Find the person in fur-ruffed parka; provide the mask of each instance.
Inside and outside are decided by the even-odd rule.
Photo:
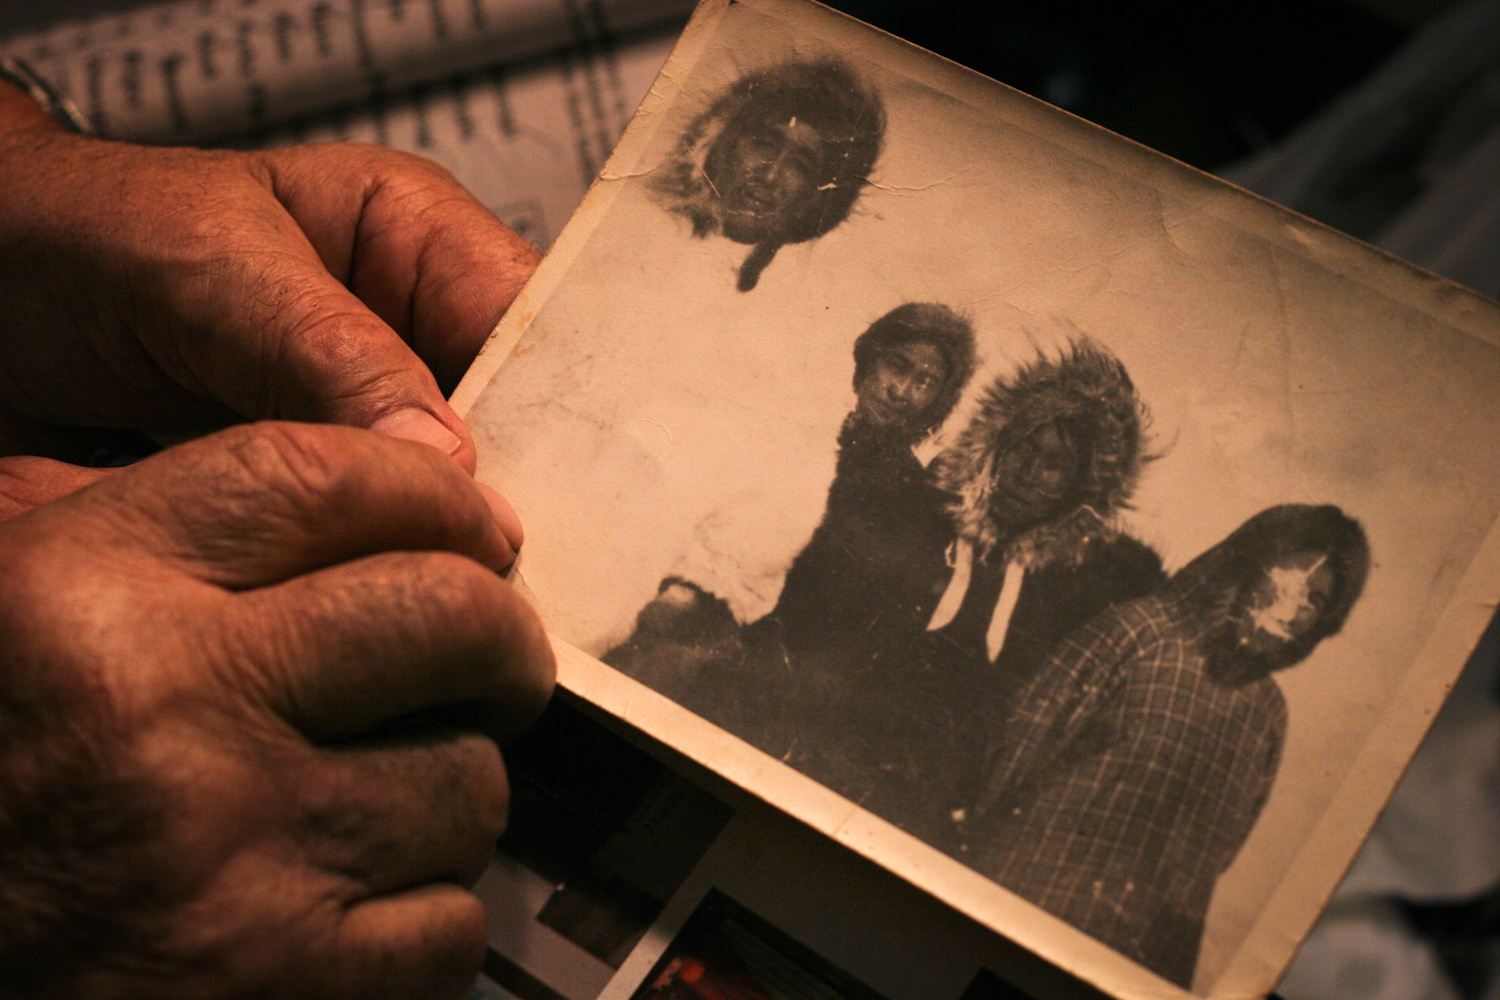
[[[1009,377],[1000,377],[986,390],[971,421],[954,444],[933,461],[936,484],[957,498],[950,507],[958,538],[951,551],[952,576],[928,627],[938,656],[973,670],[977,667],[990,688],[986,702],[1025,683],[1065,634],[1111,605],[1145,595],[1165,580],[1159,554],[1121,530],[1118,523],[1148,459],[1146,436],[1148,413],[1121,361],[1088,338],[1078,338],[1056,356],[1040,355]]]
[[[861,545],[836,544],[831,527],[857,524],[831,491],[821,546],[811,545],[800,561],[840,566],[841,594],[827,586],[819,600],[797,603],[819,610],[825,642],[795,644],[797,630],[787,628],[786,658],[801,688],[786,715],[798,735],[780,755],[787,762],[932,845],[962,857],[967,819],[983,791],[984,764],[1010,696],[1038,668],[1061,637],[1112,604],[1146,595],[1165,579],[1158,554],[1116,527],[1145,461],[1145,411],[1121,362],[1089,341],[1079,340],[1054,357],[1042,356],[987,387],[969,424],[926,471],[927,488],[938,498],[941,529],[921,532],[913,515],[903,527],[886,516],[884,529]],[[843,551],[882,550],[901,557],[898,566],[874,575],[875,555],[855,573]],[[832,610],[847,604],[857,594],[861,615],[845,616],[854,627],[838,633]],[[788,590],[804,591],[795,573],[788,575]],[[999,662],[985,647],[998,636]],[[910,554],[911,545],[927,545],[931,551]]]
[[[884,105],[878,93],[841,59],[824,58],[789,62],[750,72],[733,83],[688,125],[675,148],[649,182],[654,198],[667,209],[690,220],[694,238],[716,234],[753,248],[738,272],[738,290],[751,291],[782,245],[817,239],[848,218],[881,151],[886,123]]]

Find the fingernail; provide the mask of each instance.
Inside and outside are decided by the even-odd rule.
[[[429,445],[448,455],[453,455],[459,448],[462,442],[460,437],[446,427],[430,413],[418,407],[410,407],[385,416],[370,426],[372,430],[390,437]]]
[[[496,523],[514,551],[519,552],[524,539],[524,533],[519,516],[506,499],[497,491],[483,483],[476,482],[476,485],[490,507]]]

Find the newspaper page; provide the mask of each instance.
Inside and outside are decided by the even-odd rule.
[[[327,141],[371,142],[415,153],[438,162],[515,232],[545,251],[578,205],[664,63],[677,37],[676,28],[631,36],[610,51],[571,49],[544,59],[497,66],[407,90],[393,98],[313,117],[254,135],[253,145],[265,147]]]
[[[1114,997],[1264,996],[1333,889],[1496,606],[1500,501],[1500,306],[817,5],[789,0],[711,0],[699,12],[591,194],[454,398],[480,443],[480,476],[509,496],[529,528],[520,574],[561,645],[565,687]]]
[[[675,21],[688,9],[682,0],[178,0],[79,22],[65,22],[39,33],[6,40],[3,50],[22,59],[73,99],[97,133],[140,142],[198,144],[215,142],[346,105],[379,103],[407,88],[495,65],[545,55],[564,49],[608,50],[617,34]]]
[[[109,137],[154,143],[264,147],[316,141],[362,141],[399,148],[438,161],[518,233],[545,249],[581,199],[665,60],[692,5],[686,0],[431,0],[177,0],[7,39],[0,50],[22,58],[75,102],[94,131]]]

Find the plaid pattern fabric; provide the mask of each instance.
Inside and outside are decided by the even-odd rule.
[[[1236,856],[1264,804],[1277,770],[1286,724],[1285,701],[1269,676],[1234,689],[1209,680],[1191,616],[1169,598],[1154,596],[1115,607],[1065,639],[1045,667],[1020,693],[999,736],[987,804],[980,816],[988,844],[975,866],[1005,886],[1170,980],[1190,986],[1208,903],[1217,877]]]

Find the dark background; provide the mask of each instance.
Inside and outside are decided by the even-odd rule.
[[[1369,72],[1405,38],[1411,28],[1448,5],[1452,0],[1257,0],[1249,4],[1215,0],[1035,0],[1031,2],[987,2],[983,0],[834,0],[833,6],[1191,164],[1210,170],[1263,148]],[[0,36],[31,30],[60,19],[144,6],[143,0],[0,0]]]
[[[1443,7],[1442,3],[1376,10],[1344,0],[1260,0],[1244,4],[1198,0],[1038,0],[1028,3],[990,3],[961,0],[832,0],[835,7],[1190,164],[1211,170],[1265,147],[1371,71],[1404,40],[1412,26]]]

